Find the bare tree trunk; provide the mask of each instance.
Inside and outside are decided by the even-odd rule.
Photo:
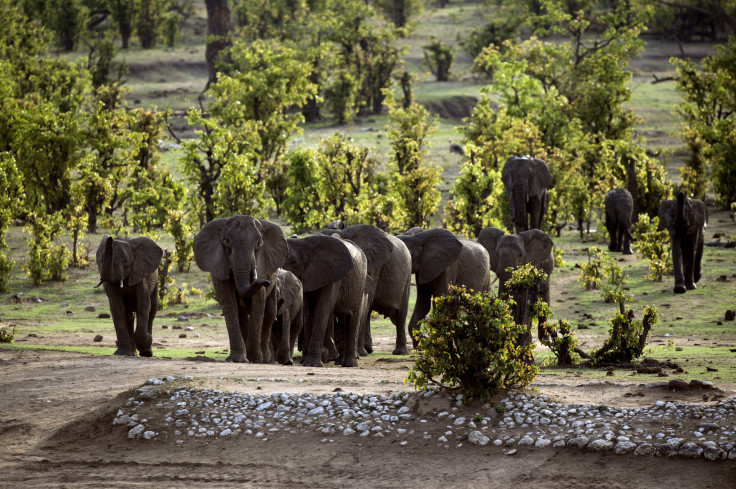
[[[209,77],[205,90],[215,81],[217,72],[216,67],[220,52],[231,45],[230,32],[232,28],[231,19],[231,13],[227,0],[205,0],[208,20],[207,32],[208,38],[205,55],[208,67]]]

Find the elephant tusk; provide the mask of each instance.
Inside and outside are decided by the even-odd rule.
[[[123,286],[123,281],[121,278],[120,283],[120,288],[123,288],[124,284]]]
[[[253,270],[253,281],[258,280],[257,269],[254,265]]]
[[[499,277],[497,276],[491,281],[490,286],[493,286],[498,279]]]

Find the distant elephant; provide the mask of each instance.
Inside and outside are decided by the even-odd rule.
[[[526,156],[521,157],[511,157],[507,159],[502,170],[502,180],[510,203],[514,227],[517,233],[531,229],[540,229],[546,212],[546,193],[551,183],[551,175],[547,165],[543,160]]]
[[[293,365],[292,355],[295,343],[303,325],[303,318],[302,314],[303,300],[302,285],[298,278],[292,273],[283,269],[279,269],[275,286],[272,292],[275,296],[277,312],[272,332],[272,344],[276,361],[284,365]]]
[[[104,235],[96,253],[96,260],[100,278],[100,284],[104,284],[117,337],[117,348],[114,355],[136,356],[136,348],[141,356],[152,357],[152,325],[158,306],[158,268],[164,251],[154,241],[146,237],[112,239],[109,235]],[[134,333],[134,321],[137,322]]]
[[[271,361],[270,338],[271,328],[276,315],[275,297],[269,294],[275,285],[278,267],[287,259],[288,249],[286,239],[280,226],[265,219],[259,219],[246,215],[237,215],[226,219],[216,219],[203,226],[193,241],[194,259],[201,270],[210,272],[215,293],[222,308],[230,342],[230,353],[226,360],[241,363],[247,361],[254,363]]]
[[[675,280],[674,293],[681,293],[696,289],[695,283],[701,279],[701,264],[704,242],[704,232],[708,218],[707,208],[701,200],[687,198],[683,192],[678,192],[676,199],[664,199],[659,208],[659,216],[660,228],[668,230],[671,242],[672,254]]]
[[[303,301],[304,343],[303,362],[304,366],[323,367],[323,348],[329,335],[327,331],[333,327],[337,315],[343,324],[344,349],[341,353],[343,367],[357,366],[357,337],[366,304],[367,260],[362,250],[352,242],[330,236],[318,234],[299,239],[288,239],[288,258],[282,267],[291,272],[303,283]],[[324,360],[335,354],[329,350],[334,348],[329,348]]]
[[[389,317],[396,329],[396,342],[393,354],[408,354],[405,325],[408,311],[411,280],[411,255],[407,247],[400,239],[388,234],[373,225],[352,225],[342,230],[327,229],[321,232],[328,235],[336,234],[353,242],[361,248],[365,254],[368,262],[368,272],[372,286],[368,296],[368,306],[358,341],[358,350],[361,355],[372,352],[372,339],[370,333],[370,312],[375,311]]]
[[[631,228],[634,202],[631,194],[628,190],[621,188],[616,188],[611,190],[607,193],[604,201],[606,218],[605,224],[609,234],[609,251],[616,252],[623,252],[623,254],[632,254],[631,245],[633,238],[631,234]]]
[[[484,229],[479,233],[478,242],[488,250],[491,268],[498,278],[499,283],[498,294],[500,298],[506,298],[510,295],[506,283],[511,276],[507,269],[530,263],[547,274],[548,278],[546,282],[541,288],[541,293],[537,296],[550,305],[550,276],[554,269],[553,242],[549,235],[537,229],[521,232],[517,234],[506,235],[503,230],[490,227]],[[528,322],[528,306],[519,304],[519,308],[524,306],[517,315],[517,322]],[[539,325],[546,323],[546,318],[539,318]],[[531,304],[537,297],[528,297]]]
[[[456,235],[446,229],[434,229],[419,231],[413,228],[412,235],[400,235],[396,236],[408,247],[412,261],[412,271],[415,275],[417,291],[415,307],[409,322],[409,330],[415,349],[417,344],[417,323],[430,312],[432,297],[446,295],[450,284],[461,285],[477,292],[487,291],[490,286],[490,269],[488,253],[485,248],[476,242]]]

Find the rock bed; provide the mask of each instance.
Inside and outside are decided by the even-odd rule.
[[[330,394],[284,393],[258,395],[166,385],[178,380],[193,380],[188,378],[167,377],[162,379],[149,379],[116,415],[112,425],[121,425],[128,429],[128,438],[154,439],[173,436],[176,444],[182,445],[192,438],[251,436],[266,442],[271,437],[287,434],[297,435],[309,431],[323,435],[322,442],[333,442],[336,437],[357,437],[398,438],[399,445],[407,445],[418,438],[442,447],[461,446],[465,443],[499,446],[508,455],[516,454],[517,447],[567,447],[622,454],[736,460],[736,396],[711,405],[704,405],[658,401],[653,405],[631,409],[577,404],[563,404],[550,401],[547,396],[516,392],[501,400],[498,406],[482,405],[482,413],[469,414],[471,410],[457,399],[448,399],[448,409],[417,415],[410,406],[420,404],[422,398],[443,395],[432,391],[421,393],[399,392],[390,395],[358,394],[339,392]]]

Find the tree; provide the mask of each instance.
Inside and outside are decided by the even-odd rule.
[[[134,21],[138,13],[140,6],[140,0],[108,0],[108,7],[112,17],[118,27],[121,39],[123,49],[129,49],[129,41],[133,31],[134,25]]]
[[[391,141],[392,151],[388,165],[388,172],[393,190],[398,196],[406,213],[404,229],[429,226],[430,218],[436,210],[440,200],[440,193],[436,186],[440,183],[440,168],[426,163],[428,139],[436,129],[436,124],[427,121],[429,114],[425,108],[414,102],[407,108],[400,107],[389,95],[387,102],[389,109],[389,124],[386,132]]]
[[[156,46],[157,42],[162,36],[162,31],[167,3],[167,0],[138,0],[140,2],[135,24],[135,29],[141,43],[142,49],[150,49]]]
[[[89,11],[85,6],[83,0],[52,0],[46,2],[44,18],[48,19],[49,27],[55,32],[59,43],[65,51],[69,52],[74,50],[79,37],[85,32],[88,19],[89,19]]]
[[[736,91],[736,37],[732,37],[726,45],[717,47],[717,53],[704,59],[700,70],[692,60],[671,59],[679,74],[676,86],[683,96],[683,102],[676,108],[685,121],[682,125],[684,137],[691,151],[691,158],[697,162],[701,157],[710,162],[712,182],[717,204],[724,208],[728,208],[732,202],[736,202],[736,162],[733,157],[736,152],[736,101],[733,95]],[[705,179],[703,165],[691,167],[697,182]],[[699,185],[693,188],[699,190]]]
[[[439,82],[448,81],[450,77],[450,72],[454,55],[451,47],[443,42],[432,37],[428,45],[423,46],[423,62]]]
[[[206,89],[217,80],[217,65],[221,52],[231,46],[231,42],[230,33],[232,29],[231,18],[230,19],[231,12],[227,0],[205,0],[207,12],[207,42],[205,54],[209,75]]]
[[[5,250],[8,248],[5,241],[5,237],[10,221],[14,216],[19,214],[23,206],[25,196],[24,195],[21,172],[18,169],[13,156],[6,152],[0,152],[0,186],[3,190],[0,194],[0,292],[9,292],[8,279],[14,263],[6,254]]]

